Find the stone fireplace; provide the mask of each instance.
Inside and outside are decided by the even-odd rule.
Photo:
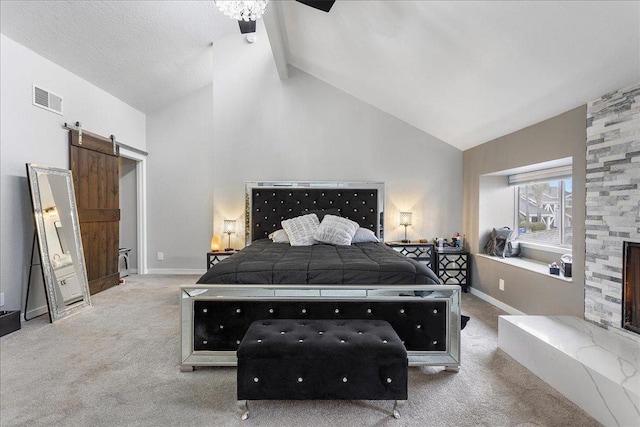
[[[608,94],[588,103],[587,112],[586,224],[585,293],[585,319],[609,328],[616,328],[635,340],[640,340],[637,321],[638,293],[638,249],[634,249],[635,269],[624,268],[625,247],[639,248],[640,241],[640,83]],[[635,334],[623,327],[626,303],[635,303]],[[635,294],[623,293],[624,279],[634,276],[636,287]]]

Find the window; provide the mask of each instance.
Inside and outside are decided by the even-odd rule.
[[[542,170],[509,176],[509,183],[515,186],[515,217],[517,221],[518,239],[522,241],[564,247],[571,247],[572,241],[572,189],[571,166],[565,166]]]
[[[517,198],[518,236],[520,240],[560,246],[571,246],[572,238],[572,179],[567,179],[540,183],[520,185],[516,187]]]

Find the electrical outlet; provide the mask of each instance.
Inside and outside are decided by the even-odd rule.
[[[163,261],[164,259],[164,253],[162,252],[158,252],[157,255],[157,260],[159,261]]]
[[[503,279],[499,279],[499,290],[504,291],[504,281]]]
[[[4,293],[0,293],[0,306],[4,306],[5,302],[4,301]]]

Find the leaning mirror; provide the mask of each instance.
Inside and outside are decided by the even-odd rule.
[[[82,243],[77,212],[71,171],[67,170],[31,164],[27,164],[27,172],[34,215],[35,225],[45,289],[49,311],[49,319],[53,322],[91,305]]]

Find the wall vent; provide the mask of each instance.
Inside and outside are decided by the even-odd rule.
[[[33,97],[32,101],[35,106],[39,107],[58,114],[63,115],[63,99],[59,96],[39,87],[34,84],[33,87]]]

